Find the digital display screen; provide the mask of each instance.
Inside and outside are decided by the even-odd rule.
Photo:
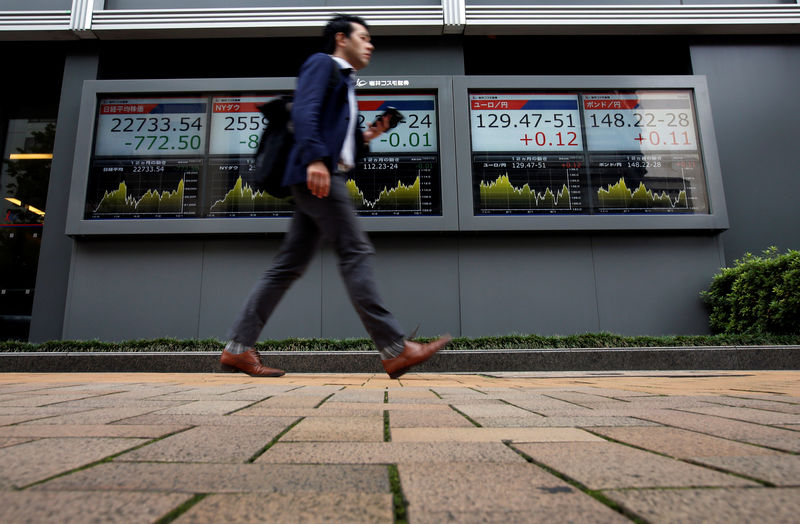
[[[100,100],[96,130],[95,156],[134,156],[138,157],[195,156],[205,151],[205,145],[208,99],[203,97],[168,98],[127,98]]]
[[[470,131],[472,143],[472,183],[474,215],[669,213],[708,214],[708,198],[692,93],[689,89],[677,90],[646,90],[606,92],[513,92],[502,93],[473,91],[469,95]]]
[[[370,154],[358,163],[355,169],[348,174],[347,186],[358,214],[362,216],[434,216],[442,214],[441,182],[436,95],[432,93],[423,94],[371,93],[367,95],[358,95],[359,114],[359,127],[363,130],[389,107],[394,107],[405,117],[396,127],[386,132],[370,143]]]
[[[269,216],[291,216],[293,208],[290,202],[286,199],[277,198],[264,191],[254,189],[253,181],[255,168],[255,162],[253,158],[238,157],[240,158],[210,158],[207,169],[208,191],[207,205],[205,209],[205,215],[209,217],[246,217]]]
[[[255,154],[268,121],[257,108],[281,93],[228,93],[200,96],[101,97],[98,101],[93,152],[90,164],[84,219],[228,217],[289,217],[294,210],[289,200],[276,198],[259,188],[255,182]],[[397,126],[370,143],[370,152],[348,175],[347,183],[357,214],[364,216],[442,216],[437,101],[436,93],[400,93],[396,92],[371,92],[357,96],[360,114],[358,124],[363,130],[389,106],[397,108],[405,117]]]
[[[203,163],[202,159],[139,159],[100,159],[94,161],[90,173],[85,216],[92,219],[155,218],[182,218],[195,216],[197,212],[198,182]]]
[[[212,107],[209,155],[254,155],[257,149],[261,135],[268,122],[257,108],[275,97],[269,96],[257,96],[223,97],[212,97]]]

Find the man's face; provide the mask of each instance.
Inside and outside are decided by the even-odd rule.
[[[357,23],[351,22],[352,31],[349,37],[345,36],[344,33],[337,33],[337,53],[346,60],[357,70],[359,70],[367,66],[374,50],[368,30],[362,25]]]

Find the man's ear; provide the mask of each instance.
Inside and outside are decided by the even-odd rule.
[[[347,37],[344,32],[340,32],[336,33],[335,38],[336,46],[344,45],[345,41]]]

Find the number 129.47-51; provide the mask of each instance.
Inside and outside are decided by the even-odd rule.
[[[547,115],[540,113],[529,113],[523,114],[515,123],[511,115],[506,113],[488,113],[486,114],[477,114],[478,128],[499,128],[518,127],[531,127],[538,128],[542,123],[549,127],[558,128],[565,127],[572,128],[576,127],[573,114],[554,113],[551,115]]]

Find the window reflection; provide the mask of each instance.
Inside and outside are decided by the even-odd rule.
[[[55,133],[55,120],[29,119],[10,119],[6,128],[2,167],[0,174],[0,255],[0,339],[13,339],[26,340],[28,336],[40,246],[42,229],[46,214],[46,202]]]

